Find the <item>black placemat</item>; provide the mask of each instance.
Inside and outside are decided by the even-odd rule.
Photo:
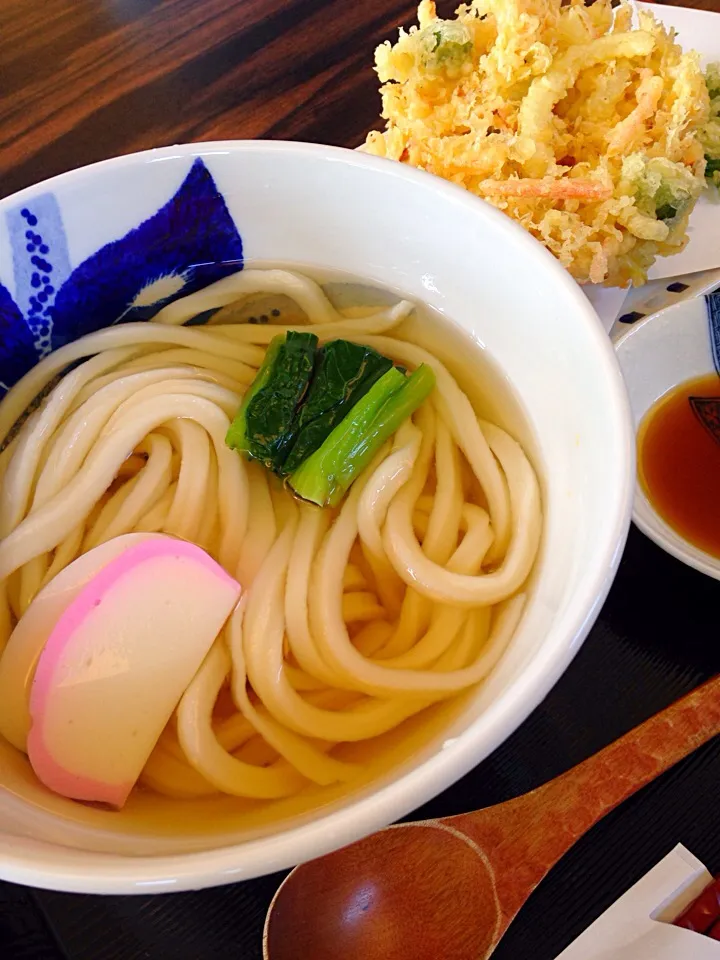
[[[593,631],[567,673],[522,727],[486,761],[410,818],[455,814],[501,801],[533,788],[569,768],[720,670],[718,615],[720,584],[671,559],[633,528],[616,583]],[[720,817],[717,800],[720,788],[720,741],[718,737],[609,815],[570,851],[531,898],[496,951],[496,960],[551,960],[646,871],[681,841],[715,873],[720,872]],[[263,916],[282,874],[227,887],[195,893],[133,898],[80,896],[24,889],[0,883],[0,959],[14,960],[259,960]]]

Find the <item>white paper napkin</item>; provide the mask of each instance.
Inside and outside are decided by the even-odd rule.
[[[628,290],[615,287],[606,287],[586,285],[581,288],[596,311],[606,331],[610,331],[617,319],[624,311],[624,305],[628,295]]]
[[[555,960],[720,960],[720,943],[689,930],[672,926],[671,921],[681,914],[712,880],[710,873],[685,847],[679,845],[637,883],[558,956]]]

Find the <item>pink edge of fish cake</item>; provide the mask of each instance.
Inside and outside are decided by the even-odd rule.
[[[57,622],[41,654],[32,686],[30,700],[30,712],[32,723],[28,738],[28,754],[33,769],[40,780],[53,791],[71,799],[102,802],[119,808],[123,806],[135,783],[111,784],[73,773],[58,764],[45,745],[43,733],[46,705],[56,667],[69,641],[85,619],[118,581],[143,563],[165,556],[185,557],[203,565],[238,590],[238,598],[242,587],[201,548],[191,543],[169,537],[165,540],[153,540],[131,547],[101,570],[66,609]]]

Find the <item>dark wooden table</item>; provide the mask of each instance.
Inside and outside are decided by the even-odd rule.
[[[355,147],[377,119],[379,100],[372,68],[372,51],[377,43],[393,35],[398,25],[412,22],[416,3],[403,0],[102,0],[0,0],[0,197],[59,172],[114,155],[182,141],[239,138],[301,139]],[[695,0],[684,5],[720,10],[720,0]],[[439,11],[448,13],[457,3],[439,0]]]
[[[372,67],[373,46],[413,19],[414,3],[396,0],[29,0],[0,0],[0,196],[70,168],[117,154],[180,141],[252,137],[293,138],[355,147],[376,121],[379,104]],[[720,669],[718,630],[719,584],[677,563],[633,529],[618,578],[598,622],[573,665],[539,709],[506,744],[459,783],[419,811],[420,815],[448,815],[503,800],[559,774]],[[0,884],[0,958],[8,960],[257,960],[265,910],[279,878],[271,877],[214,891],[153,898],[107,898],[61,895]],[[720,742],[711,743],[616,811],[571,851],[531,899],[495,956],[500,960],[552,960],[583,928],[679,841],[720,873]],[[720,11],[720,0],[695,0],[694,6]],[[454,3],[439,3],[441,13],[448,14]]]

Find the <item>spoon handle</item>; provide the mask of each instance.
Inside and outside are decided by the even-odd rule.
[[[495,850],[498,864],[522,864],[522,883],[515,872],[515,897],[509,889],[504,906],[508,922],[524,900],[550,869],[579,838],[615,807],[720,732],[720,679],[718,675],[568,772],[531,792],[500,806],[504,839]],[[493,807],[450,819],[453,827],[459,829],[482,848],[486,848],[493,826]],[[517,905],[507,902],[517,898]]]
[[[580,829],[575,839],[627,798],[711,739],[720,732],[720,674],[649,719],[565,774],[535,791],[537,801],[554,806],[560,802],[564,811],[581,810],[585,816],[576,824]]]

